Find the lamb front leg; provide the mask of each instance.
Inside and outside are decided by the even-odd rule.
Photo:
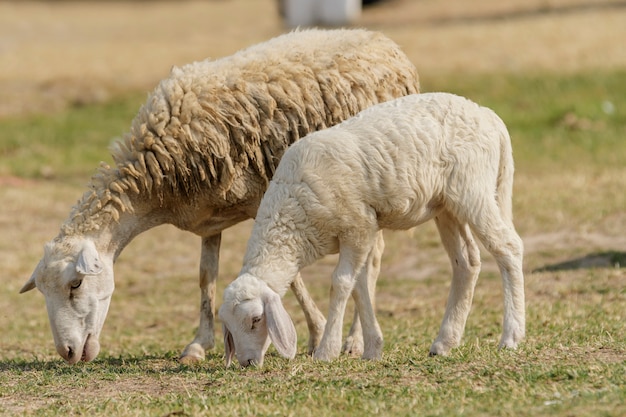
[[[330,297],[329,311],[327,321],[322,339],[313,354],[314,359],[329,361],[338,357],[341,351],[342,345],[342,330],[344,314],[347,302],[354,288],[356,276],[355,272],[360,270],[360,268],[365,262],[366,257],[346,247],[340,249],[338,264],[333,273]]]
[[[372,308],[375,308],[375,289],[381,265],[381,260],[384,249],[384,241],[383,230],[378,232],[376,243],[368,256],[366,267],[368,290]],[[348,335],[342,348],[342,352],[354,356],[361,356],[364,352],[364,338],[358,308],[355,307],[353,322]],[[353,292],[353,297],[356,301],[355,292]]]
[[[194,340],[185,348],[180,357],[180,362],[185,363],[192,363],[204,360],[206,350],[212,349],[215,345],[214,334],[215,302],[216,288],[216,284],[219,268],[219,252],[221,241],[221,233],[215,235],[202,238],[199,283],[201,296],[199,325]]]

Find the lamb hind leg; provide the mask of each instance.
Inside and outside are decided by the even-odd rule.
[[[459,345],[471,307],[475,286],[481,266],[479,248],[474,240],[467,224],[462,224],[448,212],[442,212],[435,219],[443,245],[450,259],[452,267],[452,282],[444,316],[438,336],[430,348],[429,355],[445,355],[453,348]]]
[[[204,360],[206,350],[212,349],[215,345],[214,336],[215,301],[216,283],[219,267],[219,252],[221,241],[221,233],[215,235],[202,238],[199,283],[201,296],[200,309],[200,319],[198,328],[194,340],[185,348],[180,357],[181,363],[192,363]]]
[[[511,222],[504,219],[500,214],[497,203],[485,204],[487,212],[472,226],[477,236],[497,261],[501,274],[503,284],[504,302],[503,332],[499,346],[501,348],[516,348],[518,344],[525,336],[525,303],[523,265],[523,243]]]

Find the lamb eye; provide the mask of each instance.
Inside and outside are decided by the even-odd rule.
[[[260,322],[261,321],[261,317],[259,316],[257,316],[252,318],[252,329],[255,329],[256,324]]]
[[[77,281],[73,281],[70,285],[70,288],[73,290],[75,290],[79,288],[82,284],[82,280],[75,280]]]

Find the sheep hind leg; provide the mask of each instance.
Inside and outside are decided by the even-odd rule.
[[[291,288],[304,313],[309,333],[308,354],[312,355],[316,347],[318,346],[322,336],[326,322],[325,318],[314,302],[306,288],[299,272],[291,285]]]
[[[494,201],[483,204],[484,212],[474,223],[472,227],[477,236],[490,253],[494,256],[499,267],[503,283],[504,303],[503,331],[499,348],[516,348],[518,344],[525,336],[525,303],[523,265],[523,243],[510,220],[504,218],[499,209],[497,203]]]
[[[192,363],[204,360],[206,350],[212,349],[215,345],[214,334],[216,283],[219,267],[219,252],[221,241],[221,233],[215,235],[202,238],[199,284],[201,294],[199,326],[194,339],[190,344],[186,346],[181,355],[179,360],[183,363]]]
[[[445,312],[438,336],[430,348],[429,355],[447,355],[452,348],[457,347],[460,343],[471,307],[475,286],[481,266],[479,249],[467,224],[461,224],[451,213],[442,212],[435,219],[436,224],[444,247],[450,259],[452,267],[452,281]]]
[[[367,290],[371,304],[372,311],[375,311],[375,288],[380,270],[382,254],[384,250],[384,243],[383,232],[379,231],[376,243],[368,256],[366,267],[363,271],[367,274]],[[355,307],[353,320],[351,328],[342,348],[342,352],[346,353],[352,356],[361,356],[364,352],[364,335],[359,314],[359,309]],[[356,291],[356,286],[353,292],[353,297],[358,304]],[[360,278],[356,278],[358,283]],[[377,336],[373,335],[374,339]],[[366,356],[371,356],[371,353]]]

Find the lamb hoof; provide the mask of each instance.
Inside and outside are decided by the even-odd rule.
[[[499,345],[499,349],[516,349],[519,343],[524,339],[525,335],[524,324],[516,328],[510,329],[504,332],[501,338]]]
[[[382,352],[376,351],[374,352],[367,352],[362,355],[362,359],[367,360],[379,361],[382,357]]]
[[[330,361],[338,357],[339,356],[338,352],[334,354],[325,349],[323,349],[317,348],[313,353],[313,357],[315,360],[324,361]]]
[[[362,339],[352,336],[346,337],[346,339],[342,348],[342,352],[347,354],[351,356],[357,356],[357,357],[362,355],[364,351],[364,344]]]
[[[514,350],[517,348],[518,344],[518,343],[511,339],[512,340],[502,340],[499,345],[499,349],[510,349]]]
[[[185,348],[178,361],[183,364],[191,364],[200,362],[205,359],[205,350],[200,345],[196,343],[192,343]]]
[[[368,345],[363,354],[361,359],[372,360],[379,360],[382,358],[383,344],[383,340],[382,336],[378,337],[368,339]]]
[[[449,352],[450,350],[451,349],[447,346],[442,342],[435,341],[431,347],[429,352],[429,356],[431,357],[436,356],[446,356]]]

